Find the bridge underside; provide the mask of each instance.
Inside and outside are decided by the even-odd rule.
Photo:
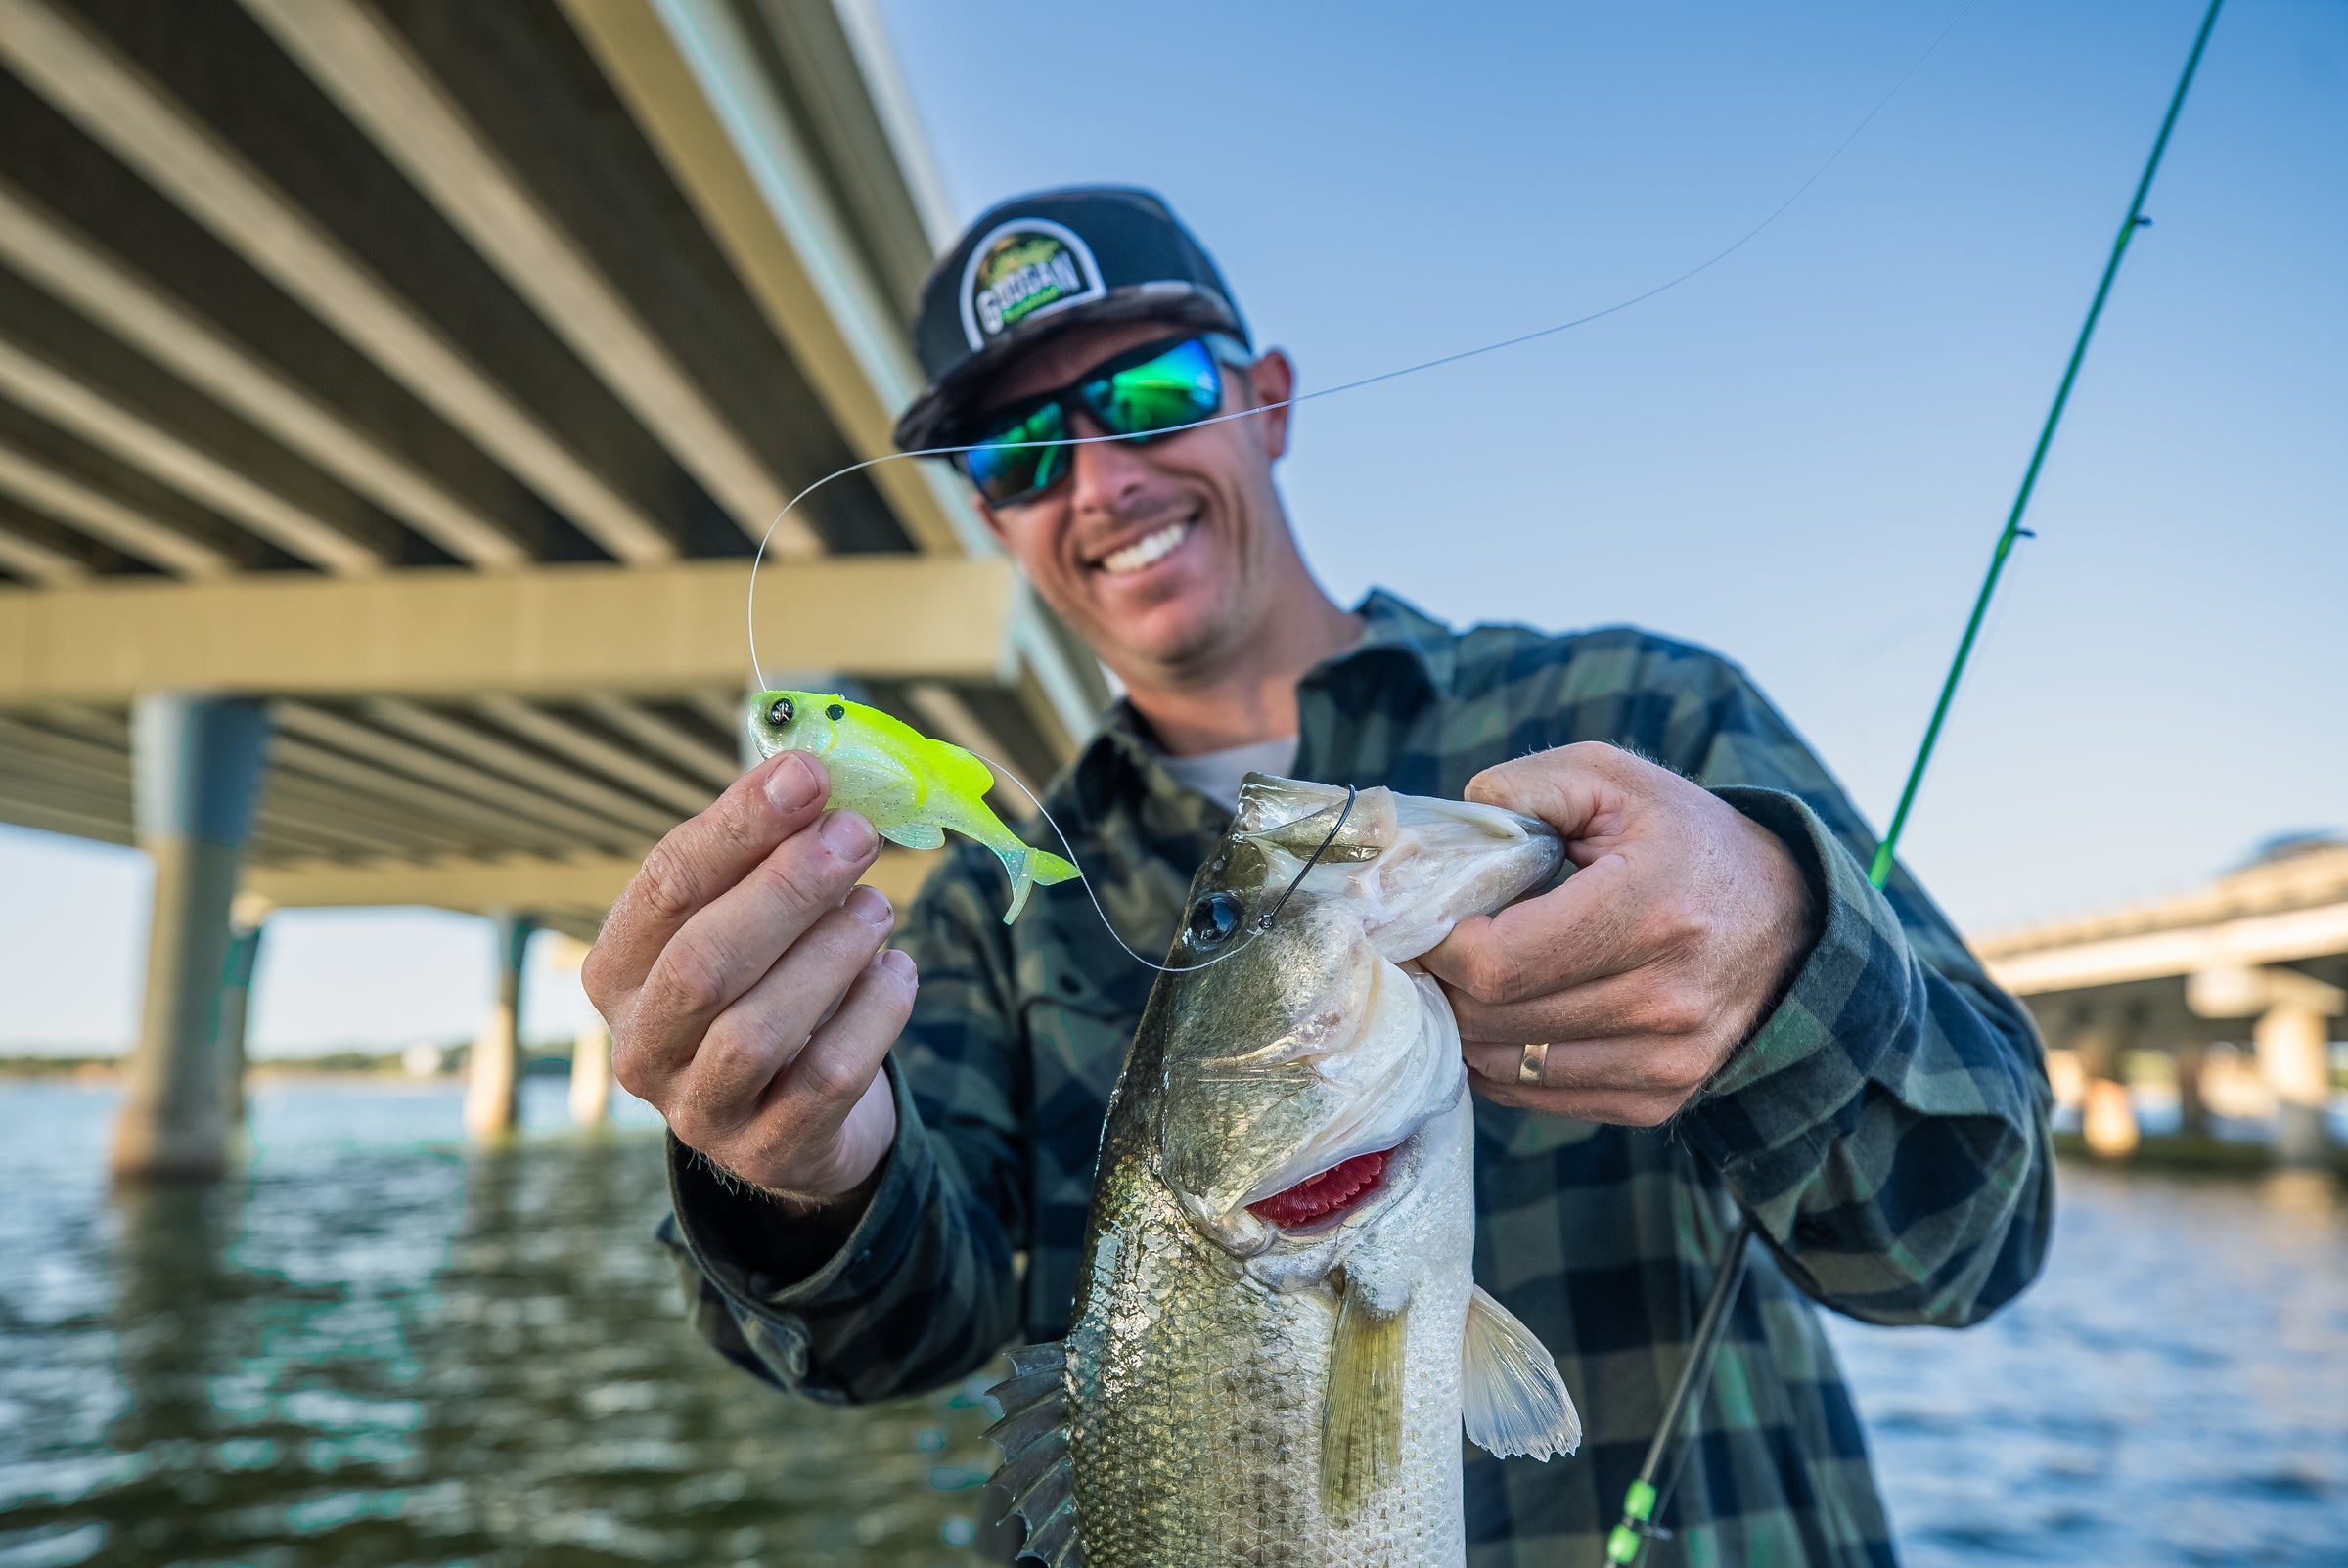
[[[745,620],[752,554],[765,539],[756,629],[767,683],[849,692],[1039,781],[1068,754],[1107,696],[1099,667],[1017,585],[958,481],[931,463],[893,463],[846,474],[783,516],[788,500],[824,475],[888,452],[890,424],[921,382],[903,326],[935,250],[953,229],[871,0],[0,0],[0,821],[149,848],[161,865],[141,1081],[164,1097],[221,1098],[162,1069],[224,1036],[214,926],[270,905],[430,903],[590,934],[642,852],[737,776],[750,658]],[[875,879],[908,894],[920,864],[891,852]]]
[[[266,702],[272,735],[242,881],[276,904],[402,902],[529,910],[563,929],[591,934],[622,868],[737,775],[749,655],[744,629],[750,554],[792,493],[829,471],[886,451],[889,421],[919,381],[900,326],[946,220],[876,21],[863,4],[760,5],[720,0],[537,0],[474,8],[409,0],[0,0],[0,820],[120,843],[136,842],[130,707],[144,692],[232,693]],[[831,483],[774,530],[759,587],[758,637],[769,681],[848,690],[1039,780],[1057,765],[1105,694],[1095,666],[1016,587],[958,488],[926,465],[894,464]]]

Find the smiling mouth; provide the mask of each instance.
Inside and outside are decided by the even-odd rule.
[[[1121,575],[1137,571],[1162,559],[1181,545],[1196,527],[1194,519],[1184,519],[1156,530],[1103,558],[1094,564],[1096,569],[1107,575]]]

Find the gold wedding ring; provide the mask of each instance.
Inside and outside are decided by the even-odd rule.
[[[1544,1083],[1546,1060],[1549,1043],[1529,1043],[1523,1046],[1516,1078],[1521,1085],[1539,1086]]]

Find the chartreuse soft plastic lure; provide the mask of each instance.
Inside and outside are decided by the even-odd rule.
[[[926,737],[887,713],[836,694],[768,690],[752,699],[749,733],[763,757],[793,749],[822,759],[830,777],[829,806],[849,808],[864,816],[883,838],[915,850],[940,848],[947,829],[978,841],[998,855],[1011,880],[1011,900],[1003,920],[1009,924],[1022,912],[1032,886],[1055,884],[1080,875],[1078,868],[1062,858],[1025,843],[1008,829],[983,800],[995,783],[988,765],[968,750]]]

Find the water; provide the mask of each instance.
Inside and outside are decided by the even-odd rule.
[[[0,1097],[0,1566],[264,1564],[275,1568],[458,1563],[561,1568],[628,1563],[874,1565],[963,1563],[990,1450],[974,1402],[938,1397],[844,1416],[792,1404],[717,1360],[683,1326],[669,1263],[648,1234],[666,1202],[659,1142],[641,1125],[599,1139],[544,1135],[502,1156],[462,1150],[454,1093],[294,1086],[264,1090],[255,1102],[251,1180],[207,1192],[160,1191],[109,1200],[101,1176],[111,1094],[10,1085]],[[562,1118],[560,1081],[530,1083],[525,1112]]]
[[[2348,1224],[2325,1178],[2186,1181],[2064,1165],[2054,1257],[2041,1280],[2011,1310],[1963,1334],[1874,1329],[1832,1317],[1829,1329],[1853,1381],[1909,1568],[2021,1562],[2102,1564],[2348,1564]]]
[[[257,1097],[250,1177],[211,1191],[110,1196],[100,1175],[112,1094],[61,1086],[0,1085],[0,1566],[498,1564],[547,1568],[652,1562],[919,1568],[966,1562],[992,1451],[978,1439],[986,1417],[965,1391],[849,1412],[788,1403],[716,1360],[682,1325],[667,1262],[647,1236],[664,1202],[658,1143],[640,1105],[608,1137],[539,1132],[506,1154],[470,1153],[455,1142],[459,1101],[445,1087],[368,1089],[324,1083],[268,1087]],[[2338,1564],[2348,1556],[2348,1231],[2326,1188],[2195,1184],[2066,1168],[2055,1263],[2030,1298],[1984,1328],[1959,1335],[1834,1326],[1870,1425],[1906,1559],[1916,1568],[2029,1562]],[[562,1084],[531,1081],[526,1118],[559,1123]]]

